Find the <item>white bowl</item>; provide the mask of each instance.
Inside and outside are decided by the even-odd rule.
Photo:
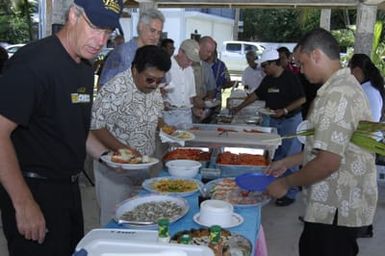
[[[227,226],[231,226],[232,222],[233,212],[233,208],[232,204],[222,200],[215,200],[211,199],[213,200],[206,200],[201,203],[200,208],[200,212],[199,221],[205,225],[208,226],[214,225]]]
[[[168,171],[171,176],[186,178],[194,178],[198,173],[201,166],[201,163],[197,161],[191,160],[183,160],[179,159],[181,160],[172,160],[167,162],[166,165],[168,167]]]

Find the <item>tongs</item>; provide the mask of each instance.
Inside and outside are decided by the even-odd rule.
[[[125,220],[119,219],[117,220],[116,220],[118,224],[122,224],[139,225],[151,225],[156,224],[155,222],[151,221],[141,221]]]

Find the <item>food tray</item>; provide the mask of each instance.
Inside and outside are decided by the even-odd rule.
[[[223,243],[223,252],[222,250],[223,255],[228,255],[233,256],[239,255],[248,256],[252,255],[252,243],[245,237],[239,234],[234,234],[226,229],[221,229],[221,239]],[[171,244],[179,243],[180,237],[184,234],[189,234],[192,239],[191,243],[194,245],[198,245],[207,246],[209,242],[209,228],[202,228],[196,229],[184,230],[177,233],[171,238]]]
[[[89,232],[79,243],[73,256],[136,256],[174,256],[178,255],[197,256],[214,256],[213,251],[206,246],[186,245],[182,244],[157,242],[157,231],[130,230],[128,229],[94,229]]]
[[[157,223],[145,225],[137,225],[130,223],[126,223],[124,215],[126,212],[134,210],[138,206],[142,205],[146,203],[161,203],[167,201],[172,202],[179,206],[182,210],[179,214],[175,214],[172,218],[169,218],[171,224],[186,215],[189,210],[189,205],[187,201],[183,198],[164,195],[146,195],[144,196],[137,196],[126,200],[120,203],[117,208],[115,212],[115,220],[121,224],[133,226],[145,227],[150,228],[157,228]],[[142,220],[135,220],[138,221],[149,221],[142,218],[143,214],[140,214]]]
[[[243,174],[250,173],[261,173],[265,171],[268,166],[268,165],[264,166],[246,165],[239,165],[221,164],[217,163],[217,159],[218,155],[216,155],[214,162],[217,169],[218,167],[221,171],[221,173],[220,177],[235,177]],[[225,147],[220,151],[222,152],[243,153],[252,153],[252,155],[254,150],[258,155],[264,155],[268,162],[269,164],[270,160],[269,155],[269,151],[265,150],[248,149],[244,148],[230,147]],[[257,153],[259,150],[261,153]]]
[[[199,180],[195,179],[184,178],[174,177],[157,177],[153,178],[147,179],[142,183],[142,187],[148,191],[152,192],[153,193],[164,194],[168,195],[181,196],[185,197],[194,194],[199,191],[200,188],[203,187],[203,183]],[[166,181],[171,181],[173,180],[179,180],[196,183],[195,184],[195,189],[187,191],[176,192],[172,191],[158,191],[155,187],[154,189],[154,185],[156,182],[163,181],[168,182]]]
[[[236,183],[234,178],[220,178],[211,181],[205,184],[204,189],[207,192],[211,199],[215,199],[222,200],[226,201],[232,204],[236,207],[241,207],[264,206],[270,201],[271,197],[264,193],[260,192],[250,192],[242,190]],[[215,197],[214,190],[218,193]],[[218,188],[217,186],[221,186]]]
[[[212,156],[212,151],[210,148],[206,147],[182,147],[170,146],[167,151],[167,152],[163,158],[164,163],[165,163],[170,160],[183,159],[193,160],[198,161],[202,164],[202,168],[206,168],[208,165]],[[179,149],[183,150],[187,149],[195,149],[200,150],[204,152],[208,152],[210,153],[209,160],[206,161],[202,160],[198,160],[191,158],[180,158],[178,157],[167,160],[164,159],[169,153]]]

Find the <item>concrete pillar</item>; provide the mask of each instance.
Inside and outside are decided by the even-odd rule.
[[[233,30],[233,40],[238,40],[239,26],[240,13],[240,9],[239,8],[235,8],[235,14]]]
[[[374,27],[376,21],[377,13],[377,6],[373,5],[368,5],[361,3],[357,7],[356,33],[354,49],[354,53],[363,53],[369,56],[371,55],[373,39]]]
[[[323,9],[321,10],[320,23],[320,27],[326,29],[324,30],[330,31],[331,14],[331,9]]]
[[[40,17],[44,17],[45,21],[42,26],[41,29],[42,30],[40,34],[41,38],[46,37],[52,34],[52,24],[64,24],[66,16],[67,11],[70,5],[73,1],[74,0],[63,0],[59,1],[49,0],[44,0],[40,2],[46,6],[44,6],[45,8],[44,13],[40,14]]]

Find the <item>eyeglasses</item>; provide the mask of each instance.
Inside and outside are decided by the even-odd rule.
[[[163,78],[156,78],[158,79],[154,78],[146,78],[145,80],[147,84],[151,85],[155,83],[157,85],[159,85],[163,80]]]
[[[102,34],[109,37],[110,35],[111,37],[112,30],[110,29],[105,29],[99,28],[93,24],[91,22],[86,16],[84,12],[82,12],[81,15],[82,17],[90,28],[94,31],[93,32],[100,34]]]

